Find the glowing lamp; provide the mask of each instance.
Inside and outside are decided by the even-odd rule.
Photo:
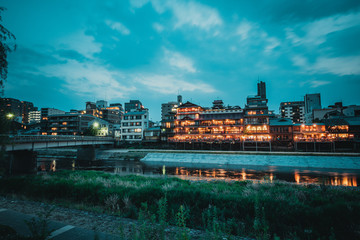
[[[95,122],[93,123],[93,127],[98,128],[99,127],[99,123]]]

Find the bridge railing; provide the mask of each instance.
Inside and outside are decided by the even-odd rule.
[[[49,136],[47,135],[37,136],[21,135],[18,135],[14,136],[9,136],[9,141],[12,142],[16,143],[27,142],[54,142],[59,141],[57,142],[64,141],[114,141],[114,137],[108,137],[88,136],[69,136],[63,135]]]

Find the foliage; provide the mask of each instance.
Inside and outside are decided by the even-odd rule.
[[[13,51],[16,49],[16,45],[12,42],[10,41],[16,39],[14,35],[6,28],[1,24],[2,20],[2,18],[1,13],[5,10],[7,10],[3,7],[0,7],[0,88],[4,88],[4,83],[7,77],[7,73],[8,73],[7,69],[8,65],[7,59],[8,53]]]
[[[360,192],[359,188],[343,187],[323,187],[316,185],[299,185],[280,182],[256,184],[248,181],[232,182],[218,181],[210,182],[193,182],[170,177],[148,177],[132,175],[122,176],[102,172],[90,171],[60,171],[43,176],[22,176],[0,179],[0,194],[23,194],[32,199],[52,201],[59,203],[80,204],[84,207],[98,209],[122,216],[140,220],[141,224],[139,228],[134,227],[137,239],[157,237],[163,239],[165,228],[169,225],[178,226],[183,234],[178,234],[177,238],[187,238],[189,228],[195,228],[207,231],[210,239],[220,239],[220,237],[235,235],[261,239],[329,239],[360,239]]]
[[[91,126],[85,130],[84,133],[85,136],[97,136],[99,131],[99,129],[93,126]]]

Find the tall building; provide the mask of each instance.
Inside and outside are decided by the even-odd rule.
[[[48,120],[47,121],[48,123],[45,128],[42,125],[42,135],[82,135],[89,127],[89,123],[95,119],[96,119],[93,115],[80,114],[55,114],[47,116]]]
[[[49,126],[49,117],[54,115],[58,115],[65,114],[65,111],[59,110],[60,109],[50,108],[41,108],[41,116],[40,123],[43,136],[49,134],[47,133]]]
[[[29,123],[32,124],[36,123],[40,123],[41,119],[41,111],[37,111],[38,110],[34,111],[30,111],[29,114]]]
[[[32,102],[25,101],[21,101],[17,99],[11,98],[0,98],[0,112],[3,113],[10,113],[14,114],[15,118],[19,118],[19,121],[23,123],[29,123],[29,112],[32,111],[37,110],[36,106],[35,108]]]
[[[121,137],[123,141],[134,142],[138,142],[143,140],[144,136],[144,132],[149,126],[149,113],[147,110],[137,111],[136,109],[132,109],[134,110],[125,113],[121,122]]]
[[[162,120],[167,119],[167,115],[171,114],[172,113],[176,113],[176,108],[180,106],[182,103],[182,97],[183,96],[179,95],[177,97],[177,102],[173,102],[163,103],[161,106],[161,118]]]
[[[317,93],[313,94],[306,94],[304,98],[305,106],[305,113],[310,113],[315,109],[321,109],[321,102],[320,93]]]
[[[281,102],[280,107],[280,115],[282,118],[286,118],[291,119],[293,123],[305,123],[305,105],[304,101],[294,101],[292,102]]]
[[[266,87],[265,82],[261,81],[257,83],[257,95],[261,97],[262,99],[266,99]]]
[[[96,102],[96,104],[93,102],[86,102],[86,109],[84,113],[95,116],[95,117],[100,118],[111,123],[115,124],[119,124],[121,120],[122,114],[122,105],[118,103],[112,104],[111,103],[109,107],[106,105],[108,105],[106,101],[101,100]]]
[[[65,111],[59,110],[60,109],[50,108],[41,108],[41,120],[47,120],[47,117],[50,116],[54,115],[65,114]]]
[[[177,96],[177,101],[179,104],[180,106],[183,102],[182,101],[182,96],[180,95]]]
[[[96,107],[99,109],[106,108],[108,106],[108,102],[104,100],[100,100],[96,101]]]
[[[260,125],[267,124],[269,123],[269,119],[273,115],[269,112],[267,104],[268,103],[268,99],[266,99],[266,87],[265,82],[260,81],[257,85],[258,91],[258,95],[252,96],[248,96],[247,98],[247,102],[244,109],[245,115],[245,119],[244,117],[245,124],[252,125]]]
[[[139,111],[144,108],[142,104],[139,100],[131,100],[127,103],[125,103],[125,112],[130,112],[131,110],[135,110]]]
[[[177,102],[167,102],[169,103],[165,103],[161,104],[161,118],[162,120],[166,119],[166,116],[170,114],[172,112],[176,112],[176,108],[179,106]]]
[[[37,110],[37,108],[35,108],[32,102],[25,101],[21,101],[21,110],[22,122],[25,123],[29,123],[29,112],[32,111]]]
[[[321,104],[321,102],[320,93],[316,93],[314,94],[307,94],[304,96],[305,108],[305,121],[307,124],[311,124],[312,123],[314,119],[313,110],[318,109],[322,109]]]
[[[0,98],[0,111],[5,114],[10,113],[14,114],[15,117],[21,117],[22,109],[22,105],[20,100],[12,98]]]

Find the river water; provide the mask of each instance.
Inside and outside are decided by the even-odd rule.
[[[100,160],[80,162],[75,159],[70,157],[62,158],[38,157],[37,164],[39,171],[44,171],[65,169],[82,170],[97,170],[115,173],[120,175],[135,174],[148,176],[165,175],[178,177],[182,179],[208,181],[216,180],[235,181],[249,180],[254,181],[273,181],[278,180],[303,184],[315,184],[336,185],[357,187],[360,182],[360,169],[348,169],[289,167],[267,166],[235,165],[207,164],[179,163],[180,162],[148,162],[129,160]]]

